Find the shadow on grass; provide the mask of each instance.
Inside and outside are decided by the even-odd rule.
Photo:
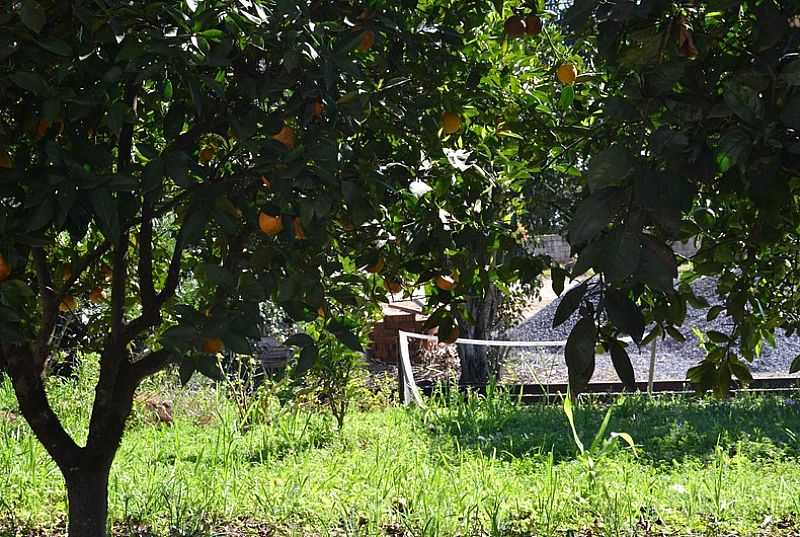
[[[613,431],[628,432],[641,448],[640,456],[654,464],[691,460],[707,461],[713,458],[717,444],[732,453],[738,452],[753,460],[800,458],[800,398],[749,395],[722,401],[706,398],[673,396],[650,399],[641,394],[623,397],[615,403],[611,420],[606,435]],[[486,397],[457,397],[437,402],[426,412],[420,414],[425,421],[430,434],[441,440],[450,439],[463,448],[478,449],[488,454],[495,453],[500,457],[513,458],[546,454],[552,451],[556,461],[574,458],[576,449],[563,408],[558,404],[522,406],[516,403],[513,396],[500,392]],[[576,427],[585,445],[589,445],[610,405],[584,398],[575,410]]]

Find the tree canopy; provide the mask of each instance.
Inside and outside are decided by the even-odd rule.
[[[575,386],[580,386],[592,376],[595,340],[626,361],[617,333],[628,333],[637,343],[665,335],[678,338],[688,305],[709,308],[708,317],[728,315],[730,331],[710,333],[706,360],[689,372],[689,378],[700,387],[725,393],[733,376],[747,383],[751,378],[747,365],[779,327],[792,332],[798,327],[793,305],[796,295],[796,237],[798,230],[798,114],[800,110],[797,14],[776,2],[733,1],[682,4],[664,1],[636,4],[581,1],[570,7],[564,18],[576,33],[597,46],[597,64],[604,73],[603,114],[593,126],[594,147],[583,178],[587,195],[574,214],[568,238],[579,254],[573,277],[592,269],[598,274],[598,288],[603,297],[596,311],[585,304],[584,319],[573,332],[566,356]],[[711,305],[693,296],[688,283],[701,276],[715,276],[724,303]],[[675,288],[679,262],[669,245],[671,241],[697,239],[701,246]],[[644,327],[652,322],[653,330],[645,338]]]

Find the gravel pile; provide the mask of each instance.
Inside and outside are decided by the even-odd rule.
[[[703,331],[714,330],[725,331],[730,326],[731,318],[721,315],[712,322],[706,320],[707,309],[688,308],[686,321],[681,330],[687,339],[684,343],[668,337],[657,342],[655,379],[660,380],[684,379],[687,370],[703,359],[704,353],[691,329],[695,327]],[[511,354],[506,364],[504,382],[565,382],[567,377],[563,356],[563,348],[551,349],[521,349]],[[553,328],[552,321],[560,299],[556,300],[506,334],[506,338],[523,341],[554,341],[565,340],[579,317],[577,312],[559,327]],[[786,376],[793,358],[800,353],[800,336],[787,337],[780,331],[776,336],[776,347],[765,346],[759,358],[749,365],[754,376]],[[630,345],[628,349],[638,381],[647,380],[651,347],[638,349],[635,345]],[[702,278],[692,285],[695,294],[706,298],[712,306],[723,302],[716,291],[716,281],[712,278]],[[599,355],[593,381],[614,381],[618,380],[608,355]]]

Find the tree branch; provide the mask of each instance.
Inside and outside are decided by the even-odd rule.
[[[131,368],[132,378],[138,383],[144,379],[164,369],[176,360],[176,356],[166,349],[162,349],[150,353],[135,362],[131,363]]]
[[[155,291],[153,277],[153,245],[154,193],[148,193],[144,195],[142,208],[141,223],[139,237],[139,247],[140,251],[138,267],[140,292],[141,303],[143,311],[149,312],[157,307],[157,297]]]
[[[80,449],[63,427],[49,403],[41,376],[34,366],[34,357],[30,350],[16,346],[3,352],[3,357],[9,372],[21,412],[28,422],[36,437],[60,468],[68,469],[77,465],[80,455]]]
[[[60,302],[85,271],[93,264],[97,262],[111,247],[112,243],[106,239],[94,250],[90,252],[80,260],[74,268],[72,276],[64,282],[63,287],[58,291],[56,302]]]
[[[50,351],[50,342],[55,326],[58,314],[59,295],[54,291],[46,254],[42,248],[34,248],[32,252],[39,288],[40,302],[42,310],[42,320],[36,342],[35,353],[33,357],[34,370],[37,375],[41,375],[43,369]]]

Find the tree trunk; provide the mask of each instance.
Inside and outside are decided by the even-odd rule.
[[[461,366],[460,384],[488,384],[491,375],[487,355],[487,347],[472,345],[459,345],[458,350]],[[476,337],[471,334],[468,337],[476,339],[485,339]]]
[[[489,339],[491,329],[494,324],[500,296],[499,291],[492,284],[482,298],[469,299],[467,303],[470,319],[459,319],[459,329],[461,333],[461,337],[484,340]],[[474,345],[457,345],[461,367],[460,384],[488,384],[493,373],[489,358],[489,347]]]
[[[108,487],[110,467],[104,466],[97,468],[81,469],[64,473],[68,497],[68,537],[106,537],[106,529],[108,513]]]

